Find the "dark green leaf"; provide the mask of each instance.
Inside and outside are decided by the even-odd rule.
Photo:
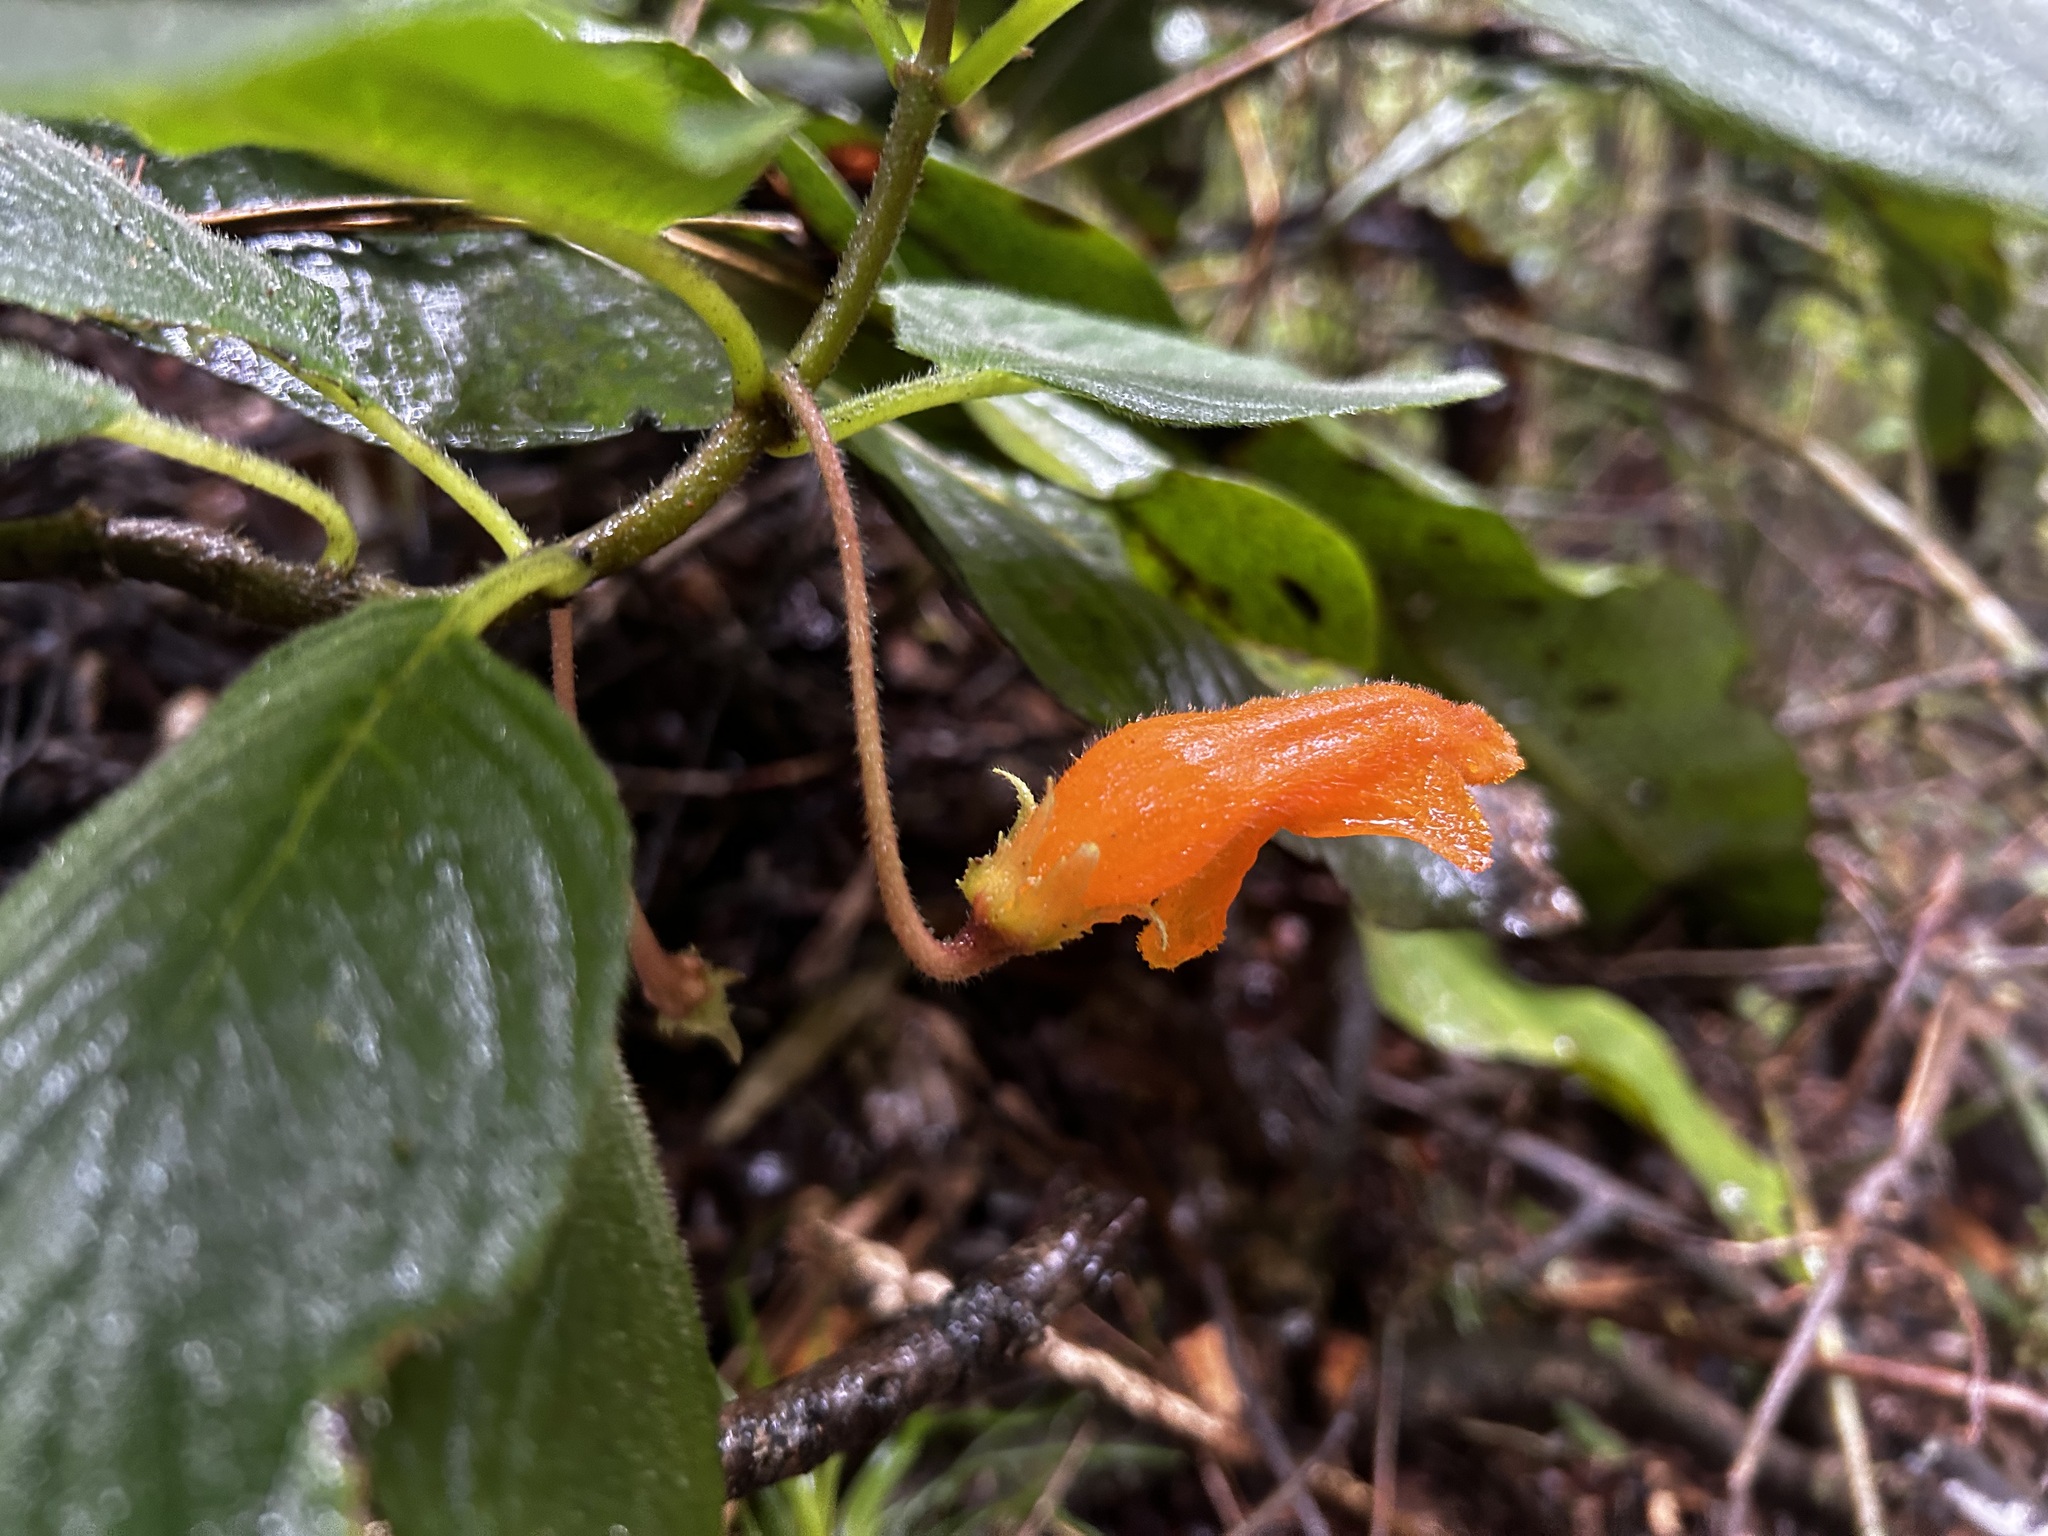
[[[705,1344],[690,1275],[641,1112],[615,1056],[575,1170],[568,1207],[537,1279],[504,1316],[480,1321],[414,1353],[395,1368],[369,1444],[373,1488],[394,1529],[458,1536],[533,1536],[537,1533],[647,1532],[667,1536],[714,1536],[720,1529],[725,1487],[716,1443],[720,1389]]]
[[[112,381],[41,352],[0,341],[0,460],[33,452],[95,432],[137,407],[133,395]]]
[[[1174,330],[1180,323],[1173,302],[1145,257],[1110,232],[990,179],[946,157],[943,151],[927,163],[899,255],[911,276],[923,279],[964,279],[1135,322]],[[800,208],[835,246],[844,239],[824,190],[795,187]],[[879,142],[870,132],[826,119],[812,123],[807,135],[822,146],[875,146]]]
[[[1031,198],[942,158],[928,164],[908,228],[915,242],[905,254],[915,276],[962,278],[1142,324],[1178,330],[1180,319],[1149,261],[1116,236],[1061,209]]]
[[[340,307],[340,342],[350,356],[350,378],[414,430],[450,447],[509,450],[593,440],[646,423],[669,429],[708,427],[731,407],[730,372],[722,350],[693,310],[668,293],[579,251],[519,231],[476,231],[435,235],[347,238],[318,235],[267,237],[258,243],[271,257],[334,292]],[[211,347],[204,361],[217,373],[271,394],[314,418],[348,431],[353,420],[250,348],[229,343]]]
[[[18,0],[9,17],[37,42],[31,51],[12,47],[0,69],[0,103],[46,115],[105,116],[125,123],[161,152],[183,155],[244,144],[298,150],[395,184],[464,199],[553,228],[580,222],[652,234],[678,219],[728,207],[767,163],[800,114],[749,100],[710,62],[662,40],[602,32],[574,17],[448,0],[412,5],[302,5],[276,0],[231,6],[170,7],[120,0],[82,6],[51,0]],[[126,34],[139,26],[153,30],[159,51],[132,58]]]
[[[1497,376],[1479,369],[1440,374],[1384,374],[1349,380],[1322,380],[1278,360],[1232,353],[1174,332],[1118,321],[1076,309],[970,284],[899,283],[888,291],[900,348],[951,368],[1008,370],[1131,415],[1188,426],[1272,423],[1315,416],[1444,404],[1493,392],[1501,386]]]
[[[193,737],[72,830],[0,902],[0,1530],[32,1536],[145,1517],[150,1531],[245,1528],[280,1478],[309,1399],[363,1382],[390,1337],[492,1302],[533,1269],[561,1203],[607,1060],[626,947],[628,831],[604,769],[543,691],[465,632],[447,601],[378,603],[287,642],[229,690]]]
[[[1148,489],[1116,505],[1117,515],[1130,531],[1130,554],[1139,577],[1227,633],[1337,662],[1362,675],[1373,671],[1377,663],[1379,615],[1373,580],[1355,546],[1314,512],[1256,482],[1212,471],[1170,470]]]
[[[1004,474],[980,462],[942,452],[900,426],[889,426],[862,433],[847,446],[900,492],[913,516],[912,525],[1038,677],[1070,708],[1096,722],[1120,722],[1162,708],[1214,707],[1237,702],[1259,691],[1255,678],[1231,649],[1191,617],[1139,584],[1125,564],[1116,528],[1099,509],[1030,476]]]
[[[346,361],[335,339],[337,312],[332,295],[279,265],[187,223],[82,149],[29,122],[0,115],[0,299],[67,319],[94,318],[137,331],[184,325],[211,335],[238,336],[332,376],[345,377]]]
[[[986,437],[1014,461],[1031,472],[1081,494],[1104,500],[1139,490],[1152,483],[1174,463],[1169,455],[1127,426],[1057,392],[1036,392],[971,401],[965,409]]]
[[[729,369],[722,350],[693,311],[667,291],[562,244],[511,229],[440,233],[257,235],[250,246],[335,293],[350,380],[418,432],[449,447],[510,450],[592,440],[647,423],[670,429],[710,426],[730,407]],[[306,199],[387,192],[384,188],[299,155],[263,150],[230,150],[181,159],[148,156],[127,136],[94,127],[93,145],[139,167],[142,179],[179,209],[216,215]],[[217,341],[198,351],[172,337],[173,349],[339,430],[366,437],[365,429],[309,387],[246,345]]]
[[[1759,1153],[1702,1097],[1670,1042],[1652,1021],[1618,997],[1595,988],[1543,988],[1523,981],[1503,966],[1486,939],[1474,933],[1420,931],[1399,933],[1368,927],[1364,931],[1369,973],[1380,1006],[1401,1026],[1448,1054],[1553,1067],[1576,1074],[1611,1105],[1657,1135],[1691,1173],[1718,1217],[1745,1239],[1781,1235],[1789,1229],[1786,1182],[1776,1163]]]
[[[1585,46],[1661,77],[1701,100],[1832,159],[1866,165],[1909,182],[2048,211],[2048,35],[2031,6],[2006,3],[1955,4],[1950,0],[1797,0],[1796,4],[1749,3],[1745,0],[1513,0],[1515,7]]]
[[[1697,890],[1747,935],[1763,942],[1809,934],[1818,914],[1819,882],[1804,846],[1809,823],[1805,782],[1792,750],[1761,715],[1732,701],[1729,690],[1747,654],[1740,628],[1715,596],[1693,581],[1665,575],[1591,597],[1577,596],[1548,580],[1512,528],[1495,512],[1434,497],[1344,455],[1316,430],[1297,428],[1261,435],[1242,456],[1244,466],[1293,491],[1360,544],[1382,589],[1392,664],[1404,676],[1487,706],[1515,735],[1530,765],[1559,801],[1561,869],[1603,923],[1620,922],[1658,885]]]

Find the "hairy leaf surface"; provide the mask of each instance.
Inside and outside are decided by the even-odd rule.
[[[1321,380],[1279,360],[1234,353],[1171,331],[1122,321],[1000,290],[964,284],[915,282],[888,289],[900,348],[946,366],[964,370],[1001,368],[1131,415],[1190,427],[1283,422],[1315,416],[1446,404],[1490,393],[1501,386],[1497,376],[1481,369],[1429,374],[1382,374],[1347,380]]]
[[[0,341],[0,460],[41,450],[95,432],[136,407],[132,394],[111,380],[34,349]]]
[[[1593,50],[1648,71],[1703,101],[1832,159],[1868,166],[1907,181],[2048,211],[2048,23],[2028,0],[1717,0],[1512,0],[1516,8]]]
[[[658,1532],[665,1536],[717,1536],[725,1488],[716,1444],[720,1388],[706,1348],[692,1281],[643,1115],[614,1055],[572,1180],[570,1202],[537,1279],[502,1316],[484,1319],[419,1349],[396,1366],[385,1397],[389,1416],[370,1441],[373,1487],[396,1528],[464,1536],[528,1536],[535,1532]]]
[[[454,0],[414,4],[314,5],[258,0],[246,5],[159,6],[124,0],[81,6],[54,0],[19,0],[9,17],[35,44],[0,67],[0,104],[48,115],[103,116],[128,124],[158,151],[181,155],[245,144],[297,150],[399,185],[468,200],[551,227],[577,220],[650,234],[681,218],[729,206],[769,159],[802,114],[749,99],[707,60],[658,38],[599,29],[571,15]],[[125,34],[141,25],[158,39],[157,52],[134,59]]]
[[[28,121],[0,115],[0,300],[66,319],[92,318],[140,332],[175,326],[240,337],[334,377],[345,377],[347,361],[336,340],[337,307],[331,294],[280,265],[186,222],[151,194],[139,190],[88,151]]]
[[[0,1530],[57,1534],[143,1514],[151,1530],[242,1529],[281,1480],[308,1400],[364,1380],[390,1336],[491,1302],[530,1271],[557,1216],[608,1057],[626,944],[627,827],[602,767],[541,689],[470,637],[441,599],[374,604],[279,646],[229,690],[193,737],[70,831],[0,902]]]

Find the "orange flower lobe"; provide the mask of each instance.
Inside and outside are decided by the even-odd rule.
[[[1314,838],[1372,833],[1411,838],[1469,872],[1485,868],[1490,858],[1490,832],[1468,786],[1501,782],[1524,766],[1511,737],[1486,711],[1405,684],[1364,684],[1292,697],[1259,699],[1230,709],[1163,715],[1133,722],[1094,742],[1036,803],[1027,801],[1017,824],[992,853],[973,862],[961,882],[978,923],[1020,952],[1053,948],[1094,925],[1135,915],[1147,920],[1139,948],[1150,964],[1168,969],[1221,944],[1229,906],[1264,843],[1283,830]]]

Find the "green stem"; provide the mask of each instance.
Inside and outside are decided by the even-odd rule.
[[[1080,0],[1018,0],[964,51],[947,72],[943,84],[947,102],[954,107],[968,100],[988,85],[995,75],[1017,58],[1044,31],[1078,4]]]
[[[946,110],[939,86],[951,44],[957,0],[931,0],[919,56],[899,69],[899,93],[874,183],[826,296],[788,357],[804,384],[814,387],[832,372],[869,309],[905,227],[926,154]],[[789,430],[774,401],[741,404],[705,438],[677,471],[640,501],[611,515],[570,542],[570,547],[600,576],[614,573],[652,555],[700,519],[764,452],[786,439]]]
[[[744,408],[768,398],[768,373],[760,340],[740,308],[699,263],[661,238],[637,235],[596,225],[556,225],[562,237],[590,252],[649,279],[681,299],[710,329],[725,351],[731,369],[735,404]]]
[[[918,412],[971,400],[1033,391],[1043,387],[1033,380],[997,369],[954,371],[940,369],[856,396],[825,411],[822,416],[835,443],[877,426]],[[799,440],[770,450],[775,457],[792,458],[811,451],[807,440]]]
[[[540,594],[559,599],[570,595],[591,581],[591,570],[567,545],[555,544],[532,550],[491,569],[460,588],[454,600],[453,620],[472,634],[479,634],[524,599]]]
[[[300,508],[322,526],[327,540],[320,564],[338,570],[347,570],[355,564],[358,548],[357,534],[343,506],[331,494],[282,464],[174,421],[137,409],[100,428],[98,434],[238,481]]]
[[[496,542],[507,557],[517,557],[533,547],[531,538],[509,512],[451,459],[384,408],[334,382],[312,374],[300,373],[299,377],[337,407],[353,417],[459,505]]]
[[[931,142],[948,108],[942,86],[954,28],[956,0],[931,0],[918,56],[898,69],[899,91],[873,184],[859,220],[824,299],[788,356],[805,386],[815,388],[832,373],[870,307],[906,225]]]
[[[889,8],[887,0],[852,0],[853,8],[891,74],[905,61],[911,57],[913,52],[906,33]]]

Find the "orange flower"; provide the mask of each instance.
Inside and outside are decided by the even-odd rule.
[[[972,906],[974,926],[1012,953],[1051,949],[1097,924],[1136,915],[1148,920],[1138,945],[1149,964],[1168,969],[1221,944],[1229,906],[1264,843],[1281,830],[1312,837],[1378,834],[1411,838],[1469,872],[1487,867],[1490,831],[1467,786],[1503,781],[1524,766],[1511,738],[1485,711],[1405,684],[1365,684],[1136,721],[1096,741],[1036,803],[1022,784],[1020,819],[992,853],[972,862],[960,883]]]

